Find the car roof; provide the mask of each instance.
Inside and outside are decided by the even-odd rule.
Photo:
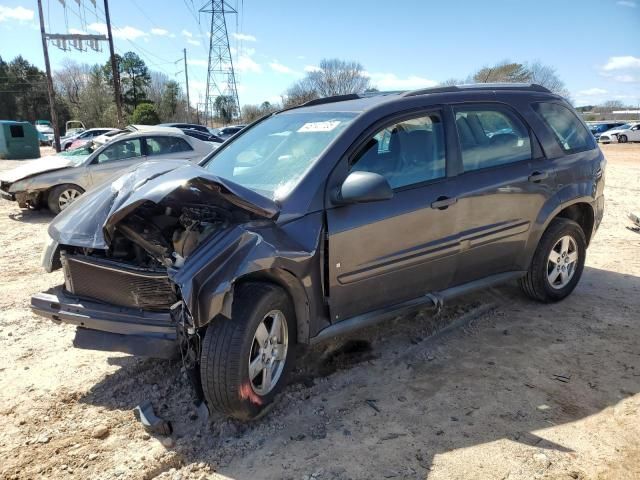
[[[296,112],[347,112],[362,113],[384,103],[389,103],[403,98],[434,94],[453,94],[467,92],[518,91],[522,92],[551,93],[548,89],[536,84],[508,83],[486,83],[482,84],[466,84],[450,86],[433,87],[409,91],[375,92],[360,94],[352,94],[329,97],[313,100],[299,106],[283,110],[279,113]]]

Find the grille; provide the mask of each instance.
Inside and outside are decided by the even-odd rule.
[[[79,296],[121,306],[154,310],[163,310],[168,308],[177,301],[176,293],[165,271],[139,268],[101,259],[80,255],[66,255],[61,255],[65,277],[65,285],[67,290],[73,294]]]

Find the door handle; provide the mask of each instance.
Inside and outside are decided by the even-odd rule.
[[[537,183],[543,180],[548,178],[549,176],[548,172],[541,172],[535,171],[537,172],[533,172],[528,178],[528,181],[533,183]]]
[[[435,201],[431,203],[431,208],[435,209],[444,210],[446,209],[457,202],[457,198],[453,197],[440,196]]]

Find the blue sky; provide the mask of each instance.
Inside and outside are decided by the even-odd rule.
[[[277,101],[289,85],[324,58],[337,58],[360,61],[379,90],[396,90],[430,86],[451,77],[463,78],[478,68],[504,60],[541,62],[555,67],[571,93],[576,105],[591,104],[614,98],[630,104],[640,104],[640,0],[496,0],[445,2],[435,0],[386,2],[326,0],[322,2],[230,0],[229,4],[239,9],[238,18],[229,17],[228,24],[241,104]],[[152,69],[161,71],[184,84],[181,59],[183,48],[187,48],[192,103],[203,101],[206,73],[208,18],[196,13],[205,0],[110,0],[110,8],[117,52],[136,51]],[[44,69],[35,0],[0,0],[0,54],[6,61],[20,54]],[[98,10],[87,0],[82,0],[85,9],[79,9],[76,0],[66,0],[66,14],[59,0],[42,0],[47,30],[54,33],[75,32],[102,33],[104,29],[103,0],[97,0]],[[49,48],[54,69],[67,59],[89,63],[104,63],[109,56],[106,42],[102,52],[64,52],[54,47]]]

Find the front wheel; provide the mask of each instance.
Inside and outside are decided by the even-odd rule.
[[[574,221],[563,218],[556,218],[551,223],[541,238],[528,271],[520,281],[521,288],[532,299],[546,303],[562,300],[574,290],[582,274],[586,256],[586,239],[582,228]]]
[[[205,397],[210,408],[241,420],[248,420],[258,417],[271,402],[285,383],[285,378],[294,361],[294,347],[296,343],[295,314],[287,293],[279,287],[265,283],[249,283],[239,286],[233,301],[232,318],[214,319],[207,329],[203,343],[200,361],[200,374]]]
[[[619,135],[618,138],[618,143],[627,143],[628,139],[626,135]]]
[[[60,185],[54,188],[49,192],[48,199],[48,207],[54,214],[58,214],[81,196],[84,192],[84,190],[76,185],[68,184]]]

